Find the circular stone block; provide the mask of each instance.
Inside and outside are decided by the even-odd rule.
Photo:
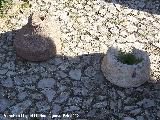
[[[34,61],[42,61],[47,60],[60,52],[61,48],[61,44],[60,35],[61,35],[60,30],[60,25],[56,22],[54,18],[50,16],[45,12],[38,12],[34,13],[29,17],[27,25],[24,26],[20,29],[16,31],[15,32],[14,40],[13,45],[16,51],[16,54],[21,57],[27,60]]]
[[[112,83],[120,87],[128,88],[131,87],[137,87],[141,85],[147,81],[150,77],[150,63],[148,55],[146,52],[140,50],[130,46],[131,47],[127,46],[123,45],[124,46],[118,45],[114,45],[108,49],[107,53],[104,57],[101,64],[101,69],[103,73],[107,80],[108,80]],[[142,58],[142,61],[137,64],[130,65],[121,63],[121,62],[117,60],[118,52],[121,49],[124,53],[124,51],[128,53],[133,53],[133,56],[134,54],[136,58]]]

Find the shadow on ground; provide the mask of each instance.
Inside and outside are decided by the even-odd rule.
[[[127,110],[124,109],[124,106],[134,106],[139,103],[140,105],[141,111],[138,115],[143,114],[144,114],[147,109],[151,114],[150,118],[155,118],[154,114],[156,113],[153,111],[157,109],[156,101],[159,97],[159,89],[157,84],[146,83],[141,86],[137,88],[130,88],[126,89],[118,87],[112,84],[105,79],[101,71],[100,63],[104,55],[105,54],[97,53],[77,56],[75,57],[56,55],[50,59],[46,61],[40,62],[31,62],[23,59],[17,56],[14,47],[13,48],[12,32],[8,32],[0,35],[0,43],[0,81],[0,92],[5,96],[0,96],[0,100],[4,98],[10,101],[15,104],[10,104],[4,107],[0,108],[0,112],[2,113],[6,112],[12,114],[11,106],[13,106],[20,102],[18,97],[15,95],[19,94],[19,87],[24,88],[23,92],[29,93],[26,98],[31,100],[34,104],[33,104],[28,108],[23,111],[23,113],[28,114],[34,114],[30,109],[35,109],[36,113],[39,114],[41,113],[48,114],[52,111],[53,103],[61,101],[61,99],[57,100],[59,95],[64,92],[69,93],[68,98],[59,105],[63,108],[59,112],[59,114],[67,113],[69,114],[73,113],[75,114],[79,114],[79,118],[98,119],[118,119],[127,115],[135,117],[138,116],[133,113],[131,113]],[[42,94],[40,88],[36,88],[38,83],[42,79],[46,79],[48,78],[52,78],[56,81],[54,87],[52,88],[56,93],[52,100],[49,104],[51,109],[40,110],[42,109],[36,107],[35,104],[37,102],[31,95],[35,93],[38,94]],[[148,108],[144,105],[143,100],[144,98],[153,100],[155,104]],[[70,99],[77,97],[81,100],[72,102],[71,103]],[[48,99],[45,95],[40,101],[41,102],[48,101]],[[69,106],[78,106],[74,108],[69,108]],[[8,78],[12,78],[9,81]],[[89,103],[85,103],[86,100]],[[123,111],[122,113],[119,111]]]
[[[159,16],[160,12],[160,1],[158,0],[103,0],[106,2],[110,3],[119,4],[128,8],[135,10],[147,12],[151,14],[158,14]]]

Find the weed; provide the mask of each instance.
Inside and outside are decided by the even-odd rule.
[[[0,16],[1,18],[5,16],[4,14],[5,14],[6,9],[8,9],[9,5],[11,2],[11,0],[0,0]]]
[[[126,64],[131,65],[140,63],[143,59],[141,58],[136,58],[135,55],[134,55],[131,53],[126,53],[121,50],[119,50],[118,53],[117,60],[124,64]]]

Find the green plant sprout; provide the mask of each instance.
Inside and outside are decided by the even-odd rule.
[[[141,58],[136,58],[135,55],[134,55],[131,53],[126,53],[121,50],[119,50],[118,53],[117,60],[122,63],[125,64],[131,65],[140,63],[143,59]]]
[[[13,2],[13,0],[0,0],[0,18],[3,18],[8,16],[11,17],[11,15],[8,15],[7,11],[10,9],[12,9],[13,6],[16,6],[18,9],[23,8],[21,9],[29,8],[30,7],[29,0],[21,0],[21,1],[19,4],[18,2],[16,3]]]
[[[0,10],[3,6],[5,2],[6,4],[6,0],[0,0]]]
[[[29,5],[29,0],[21,0],[25,3],[21,4],[22,9],[23,8],[28,8],[30,4]]]

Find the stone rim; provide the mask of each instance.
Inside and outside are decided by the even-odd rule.
[[[142,54],[143,59],[144,58],[140,63],[131,65],[124,64],[120,62],[115,59],[115,51],[111,51],[114,49],[109,48],[107,52],[108,54],[104,56],[104,57],[101,64],[101,69],[103,73],[107,80],[108,80],[112,83],[120,87],[128,88],[131,87],[137,87],[145,83],[149,78],[149,73],[150,69],[149,64],[149,57],[147,60],[147,56],[146,54]],[[140,77],[136,77],[130,75],[134,75],[134,73]],[[144,76],[145,75],[144,77],[138,72],[143,72]],[[114,76],[114,74],[116,75],[118,76]],[[132,47],[128,48],[131,49]],[[117,72],[119,73],[116,73]]]

